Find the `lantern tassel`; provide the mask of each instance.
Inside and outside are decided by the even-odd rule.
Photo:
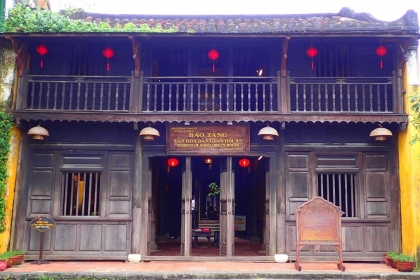
[[[212,69],[213,73],[215,72],[215,68],[214,59],[213,61],[213,65]]]
[[[107,71],[110,71],[110,67],[109,58],[107,61]]]
[[[380,64],[380,69],[383,69],[383,62],[381,57]]]
[[[311,65],[313,71],[314,68],[314,62],[312,58],[312,62]]]
[[[44,64],[43,63],[43,59],[41,57],[40,63],[40,67],[43,68]]]

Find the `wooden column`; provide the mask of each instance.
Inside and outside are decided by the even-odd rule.
[[[181,255],[186,256],[191,256],[192,226],[191,211],[192,189],[192,182],[191,161],[191,157],[186,157],[183,165],[182,184],[182,191],[181,228]]]
[[[285,162],[284,151],[284,136],[285,130],[280,130],[280,137],[275,141],[278,141],[276,155],[275,159],[270,167],[272,167],[277,172],[272,172],[272,176],[274,184],[276,197],[276,207],[275,205],[276,213],[276,253],[286,253],[286,225],[285,221],[286,217],[286,192],[285,167],[284,160]]]
[[[145,171],[143,169],[144,164],[143,161],[141,140],[140,137],[137,137],[135,147],[134,171],[133,192],[133,209],[132,236],[131,253],[136,254],[143,254],[146,252],[141,250],[147,246],[141,244],[143,240],[147,240],[144,237],[145,232],[141,229],[144,228],[144,222],[142,222],[142,206],[147,204],[141,199],[145,197],[145,184],[141,181],[143,181],[143,175]]]
[[[235,210],[234,187],[234,175],[232,165],[232,157],[227,157],[226,160],[221,160],[220,187],[220,255],[233,256],[234,254],[234,224]]]

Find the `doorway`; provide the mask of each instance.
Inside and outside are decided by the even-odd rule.
[[[151,222],[152,245],[151,256],[177,256],[184,255],[186,251],[192,256],[215,256],[226,255],[249,256],[265,255],[264,237],[266,182],[266,174],[268,158],[258,157],[237,157],[205,156],[185,157],[170,156],[172,157],[151,157],[152,173],[152,198],[153,206]],[[188,216],[184,203],[190,203],[184,199],[185,188],[189,188],[191,199],[195,198],[195,212],[192,211],[189,220],[182,216]],[[179,163],[175,166],[168,163],[175,158]],[[241,158],[250,163],[246,165],[240,163]],[[190,246],[189,250],[184,250],[181,246]],[[188,166],[191,173],[190,181],[188,177]],[[187,235],[191,236],[190,240],[181,237]],[[183,223],[190,223],[189,227]]]

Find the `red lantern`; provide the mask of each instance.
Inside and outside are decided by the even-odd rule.
[[[37,45],[36,51],[41,57],[40,63],[40,67],[42,68],[44,64],[43,63],[43,56],[47,54],[48,53],[48,49],[45,45],[41,44],[38,47]]]
[[[169,160],[168,158],[167,164],[168,162],[168,166],[173,167],[179,166],[178,165],[179,161],[175,158],[170,158]]]
[[[214,61],[219,58],[219,52],[217,50],[213,49],[208,52],[208,56],[213,62],[213,69],[212,67],[213,72],[215,72],[215,68]]]
[[[248,167],[250,164],[250,160],[246,159],[247,158],[243,158],[239,160],[239,165],[244,168]]]
[[[109,59],[113,57],[114,56],[114,52],[112,48],[108,47],[103,51],[103,55],[107,58],[107,71],[110,71],[110,66]]]
[[[381,70],[383,68],[383,64],[382,57],[386,55],[387,53],[387,48],[385,46],[381,45],[377,47],[376,52],[377,55],[380,56],[380,66]]]
[[[318,50],[315,47],[311,46],[311,47],[307,49],[306,53],[312,60],[311,66],[313,70],[314,69],[314,65],[313,58],[318,54]]]

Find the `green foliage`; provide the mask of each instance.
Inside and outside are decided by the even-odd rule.
[[[11,116],[6,112],[0,112],[0,232],[4,232],[5,228],[6,204],[5,198],[6,192],[7,168],[7,158],[10,147],[10,141],[9,143],[10,136],[10,132],[13,124]]]
[[[396,253],[398,252],[392,251],[388,251],[387,254],[388,257],[394,259],[394,257],[395,257],[400,254]]]
[[[208,185],[209,189],[210,187],[210,193],[209,191],[208,196],[215,196],[220,194],[220,189],[218,185],[217,186],[216,182],[213,182]]]
[[[413,257],[405,254],[403,253],[399,254],[398,254],[394,257],[392,258],[396,261],[405,262],[416,262],[416,258]]]
[[[419,130],[420,128],[420,92],[408,97],[408,99],[411,104],[411,109],[414,113],[414,115],[410,121],[413,126],[414,126],[416,130]],[[415,134],[409,143],[412,144],[412,145],[418,142],[420,139],[418,134]]]
[[[4,23],[2,33],[13,33],[17,32],[32,33],[36,32],[45,33],[72,32],[135,32],[158,33],[171,33],[175,32],[179,29],[175,27],[165,29],[160,25],[156,25],[156,27],[149,27],[146,23],[138,26],[132,23],[128,23],[123,26],[117,24],[112,27],[106,22],[91,22],[80,20],[75,20],[71,19],[73,15],[83,11],[76,8],[65,10],[58,13],[47,10],[37,9],[33,10],[25,5],[19,3],[9,10],[9,16]]]

